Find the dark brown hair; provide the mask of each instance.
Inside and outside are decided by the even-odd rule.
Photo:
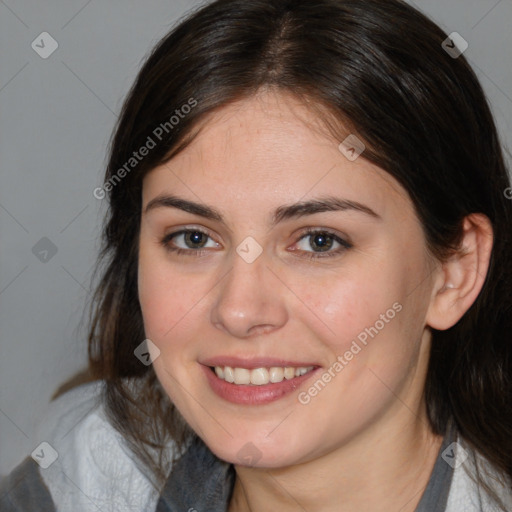
[[[338,131],[340,143],[348,133],[355,133],[368,146],[363,156],[389,173],[408,191],[422,225],[430,253],[442,261],[459,248],[464,217],[476,211],[485,214],[492,223],[495,238],[488,275],[480,295],[461,320],[447,331],[434,331],[425,394],[432,431],[443,435],[452,419],[464,440],[492,463],[501,475],[512,477],[512,278],[512,202],[504,196],[510,184],[495,124],[482,88],[463,55],[453,59],[441,45],[448,35],[422,14],[400,0],[218,0],[193,12],[157,45],[143,66],[126,99],[112,139],[107,172],[109,208],[100,263],[101,280],[93,304],[89,343],[90,365],[96,377],[105,380],[105,400],[111,420],[122,433],[139,460],[152,470],[160,486],[170,468],[161,448],[171,440],[181,447],[193,434],[161,388],[151,366],[144,366],[134,355],[134,350],[145,338],[137,288],[137,260],[141,205],[142,178],[148,171],[172,158],[191,141],[205,115],[266,88],[291,93],[315,109],[335,132],[337,123],[350,131]],[[136,150],[146,144],[150,136],[158,144],[119,180],[113,181]],[[169,122],[178,109],[182,114],[177,122]],[[157,142],[155,128],[163,133]],[[194,109],[180,109],[195,102]]]

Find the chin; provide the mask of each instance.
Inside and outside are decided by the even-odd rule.
[[[227,435],[224,437],[223,442],[206,440],[205,443],[214,454],[220,459],[233,464],[242,466],[262,468],[278,468],[296,464],[307,458],[301,453],[297,453],[297,443],[287,442],[293,438],[287,434],[271,439],[260,432],[252,436],[250,434],[243,436],[233,438]],[[305,449],[303,443],[299,443],[301,450]]]

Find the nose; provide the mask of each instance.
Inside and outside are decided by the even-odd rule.
[[[211,310],[211,321],[214,326],[233,337],[246,338],[269,333],[281,328],[287,322],[288,316],[283,289],[283,285],[269,267],[267,262],[263,255],[253,262],[248,263],[235,254],[233,266],[217,288],[217,294]]]

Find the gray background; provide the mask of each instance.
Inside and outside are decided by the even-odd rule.
[[[101,185],[108,141],[123,99],[148,51],[186,11],[203,2],[192,0],[155,0],[140,2],[121,0],[49,0],[42,2],[19,0],[0,0],[0,167],[1,173],[0,202],[1,255],[0,262],[0,475],[8,472],[42,441],[34,437],[34,427],[57,387],[86,365],[86,328],[79,325],[89,292],[89,280],[99,245],[100,224],[105,205],[93,197],[93,189]],[[470,43],[465,55],[476,71],[491,101],[499,128],[507,146],[512,147],[512,67],[510,59],[512,10],[512,0],[416,0],[413,4],[432,17],[447,33],[458,32]],[[58,49],[46,59],[41,58],[30,45],[43,32],[48,32],[58,43]],[[47,254],[32,249],[38,241]],[[39,240],[47,237],[54,246]]]

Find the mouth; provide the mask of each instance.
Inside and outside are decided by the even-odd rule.
[[[200,365],[206,377],[206,382],[214,393],[219,397],[229,402],[242,405],[262,405],[281,399],[297,390],[303,383],[317,373],[322,368],[317,365],[265,359],[246,361],[231,359],[228,366],[226,358],[211,360]]]

